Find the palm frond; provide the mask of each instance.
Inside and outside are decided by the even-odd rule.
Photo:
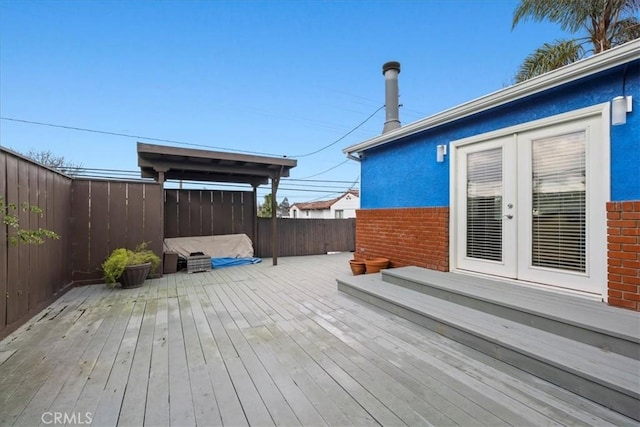
[[[634,17],[624,19],[620,20],[612,31],[611,40],[612,46],[616,46],[640,38],[640,21]]]
[[[637,14],[640,10],[640,0],[619,0],[624,3],[622,7],[621,8],[622,12],[631,16],[633,16]]]
[[[584,48],[573,40],[558,40],[553,44],[546,43],[528,56],[520,67],[514,80],[519,83],[534,77],[572,63],[582,58],[584,54]]]
[[[589,52],[598,53],[640,37],[640,23],[637,14],[640,9],[640,0],[521,0],[513,14],[512,28],[522,21],[529,19],[536,21],[541,21],[545,20],[559,24],[562,29],[575,33],[579,31],[587,34],[587,39],[592,47]],[[585,53],[582,40],[578,40],[557,42],[553,44],[546,44],[529,56],[521,66],[515,80],[519,82],[575,61],[583,57]]]
[[[561,25],[561,29],[574,33],[583,28],[585,23],[590,16],[591,11],[598,6],[602,9],[602,0],[522,0],[514,12],[512,26],[512,30],[519,23],[527,19],[531,19],[537,22],[547,20]]]

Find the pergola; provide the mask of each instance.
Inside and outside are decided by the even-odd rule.
[[[149,144],[138,142],[137,146],[138,160],[138,165],[141,169],[142,177],[155,179],[158,183],[163,183],[168,180],[194,181],[249,184],[253,187],[255,204],[257,207],[257,187],[271,182],[273,232],[272,236],[273,252],[273,265],[277,265],[278,247],[277,219],[275,214],[277,210],[277,191],[281,177],[288,177],[291,169],[297,165],[297,160],[281,157],[273,157],[239,154],[235,153],[183,148]],[[257,231],[257,212],[254,212],[254,231]],[[164,216],[164,206],[161,211]]]

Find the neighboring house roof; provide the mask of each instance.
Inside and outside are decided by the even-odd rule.
[[[419,133],[426,130],[489,110],[494,108],[565,84],[627,63],[634,60],[640,59],[640,38],[592,56],[520,83],[495,92],[417,121],[362,142],[343,149],[343,153],[355,160],[360,160],[352,155]]]
[[[330,209],[332,205],[341,199],[350,194],[359,197],[359,190],[350,190],[336,198],[328,200],[312,202],[295,203],[291,206],[297,208],[300,210],[323,210]]]

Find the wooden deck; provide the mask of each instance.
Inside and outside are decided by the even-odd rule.
[[[349,253],[332,255],[282,258],[274,268],[269,259],[260,264],[192,274],[178,273],[147,281],[142,288],[130,290],[109,289],[102,285],[75,288],[0,343],[0,426],[52,424],[56,415],[72,424],[100,426],[275,425],[475,425],[638,425],[634,421],[394,315],[337,291],[335,278],[349,273]]]

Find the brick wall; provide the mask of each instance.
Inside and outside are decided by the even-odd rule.
[[[356,225],[356,247],[354,258],[361,259],[376,257],[385,257],[390,259],[392,267],[413,265],[441,271],[449,271],[449,231],[449,207],[433,208],[367,209],[357,210]],[[640,201],[607,202],[608,230],[608,303],[612,305],[640,311]]]
[[[627,201],[623,202],[607,202],[608,234],[608,304],[640,311],[640,201]]]
[[[445,207],[431,208],[366,209],[356,211],[356,245],[354,257],[358,259],[363,259],[375,257],[384,257],[389,259],[392,267],[413,265],[441,271],[449,271],[449,208]]]

